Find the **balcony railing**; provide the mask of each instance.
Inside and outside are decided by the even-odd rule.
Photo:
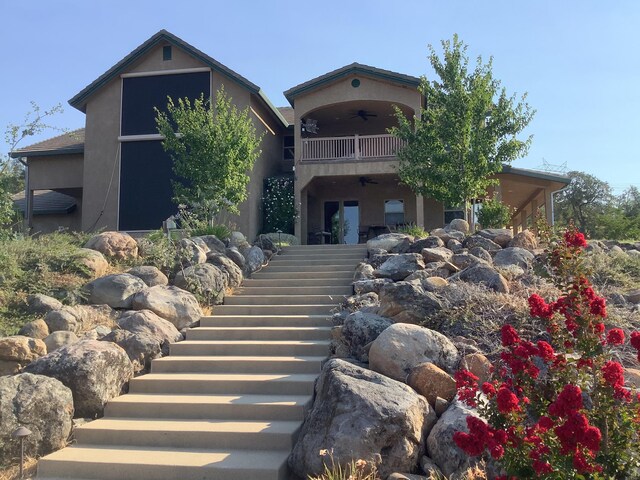
[[[389,134],[381,134],[377,135],[361,135],[337,137],[306,138],[302,139],[302,160],[309,161],[342,160],[352,160],[395,157],[397,150],[404,145],[403,141]]]

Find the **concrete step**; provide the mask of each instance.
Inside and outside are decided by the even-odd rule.
[[[296,327],[292,325],[288,327],[200,327],[187,330],[187,340],[296,340],[325,340],[330,338],[331,327]]]
[[[311,272],[317,273],[328,272],[341,272],[350,271],[353,275],[355,265],[349,264],[346,265],[342,264],[335,264],[329,260],[322,265],[285,265],[271,264],[263,270],[265,273],[288,272],[292,273]]]
[[[317,375],[313,374],[211,374],[189,373],[151,373],[133,379],[130,383],[130,392],[135,393],[195,394],[209,393],[222,394],[248,394],[311,395]]]
[[[299,252],[289,252],[272,257],[271,262],[282,259],[283,260],[303,259],[310,260],[323,260],[325,261],[330,258],[335,259],[350,259],[358,262],[363,260],[367,255],[367,251],[342,252],[328,253],[318,253],[301,251]]]
[[[224,305],[336,305],[342,303],[345,299],[345,295],[256,295],[239,295],[237,296],[227,296],[224,300]]]
[[[286,254],[290,252],[310,252],[331,253],[337,251],[361,251],[366,252],[367,250],[366,244],[351,245],[339,244],[334,244],[330,245],[293,245],[282,248],[282,253]]]
[[[312,278],[308,275],[304,278],[296,278],[278,277],[273,279],[256,277],[248,279],[245,279],[242,287],[238,287],[238,290],[245,288],[263,287],[272,288],[297,287],[301,288],[306,287],[322,287],[334,288],[351,287],[353,279],[353,272],[351,275],[340,278]]]
[[[349,269],[330,271],[287,271],[274,271],[270,268],[252,274],[252,279],[267,279],[271,280],[290,279],[312,279],[316,280],[323,279],[330,279],[347,280],[352,281],[354,274],[354,269]]]
[[[328,315],[338,308],[335,304],[323,304],[319,305],[218,305],[213,308],[213,315],[263,315],[267,316],[280,315]]]
[[[196,341],[189,340],[170,344],[171,355],[180,356],[296,356],[328,356],[330,340],[272,340],[268,341],[260,340],[234,340]]]
[[[295,257],[281,256],[283,257],[277,257],[269,261],[269,267],[280,266],[323,266],[328,264],[337,265],[354,268],[360,263],[361,259],[344,258],[328,257],[316,259],[311,259],[305,256]]]
[[[300,373],[319,374],[322,363],[327,356],[203,356],[169,356],[152,361],[151,372],[156,373],[285,373]]]
[[[234,289],[234,296],[253,295],[273,295],[277,296],[284,295],[324,295],[347,296],[353,294],[353,288],[351,285],[339,286],[294,286],[295,284],[291,286],[281,286],[279,281],[277,286],[245,286]],[[271,285],[277,282],[269,281]]]
[[[325,314],[320,315],[255,315],[251,316],[247,315],[219,315],[202,317],[200,321],[201,327],[259,327],[263,326],[268,327],[303,327],[332,326],[333,324],[329,316]]]
[[[58,451],[40,460],[38,467],[38,478],[44,480],[64,479],[143,480],[284,480],[288,478],[287,460],[290,451],[244,450],[184,449],[114,446],[73,446]]]
[[[300,421],[245,420],[161,419],[146,418],[142,419],[120,418],[103,418],[88,423],[76,429],[74,435],[77,442],[83,445],[125,445],[151,447],[196,448],[205,445],[218,449],[281,450],[290,450],[297,432],[301,426]]]
[[[203,395],[128,394],[117,398],[109,402],[105,409],[105,417],[158,418],[183,419],[228,419],[249,420],[253,419],[262,420],[303,420],[305,412],[311,405],[311,395],[305,395]]]

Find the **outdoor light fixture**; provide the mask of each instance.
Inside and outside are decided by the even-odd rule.
[[[20,471],[20,479],[24,479],[24,439],[33,433],[30,430],[23,426],[19,426],[14,432],[13,430],[12,436],[15,438],[19,438],[21,443]]]

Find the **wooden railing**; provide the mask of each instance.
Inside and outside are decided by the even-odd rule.
[[[402,140],[388,134],[381,134],[377,135],[361,135],[338,137],[307,138],[302,139],[302,154],[301,159],[309,161],[361,159],[394,157],[397,151],[403,144]]]

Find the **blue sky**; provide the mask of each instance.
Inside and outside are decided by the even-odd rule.
[[[588,0],[538,1],[457,0],[367,1],[217,1],[111,0],[107,2],[84,0],[0,0],[0,18],[4,19],[0,35],[3,57],[0,128],[23,118],[32,99],[45,109],[61,101],[66,111],[53,120],[56,125],[71,129],[84,126],[84,115],[68,105],[66,101],[158,30],[165,28],[262,87],[276,106],[287,105],[282,92],[294,85],[354,61],[417,76],[432,73],[427,60],[427,44],[440,48],[439,42],[457,33],[469,46],[469,56],[494,57],[494,74],[511,93],[528,92],[528,101],[538,112],[526,132],[535,136],[528,157],[514,161],[514,167],[537,168],[545,160],[552,165],[566,162],[569,170],[583,170],[609,182],[618,192],[631,185],[640,186],[640,147],[635,143],[640,134],[640,2],[629,0],[610,2]],[[8,147],[2,142],[0,152],[5,153]]]

